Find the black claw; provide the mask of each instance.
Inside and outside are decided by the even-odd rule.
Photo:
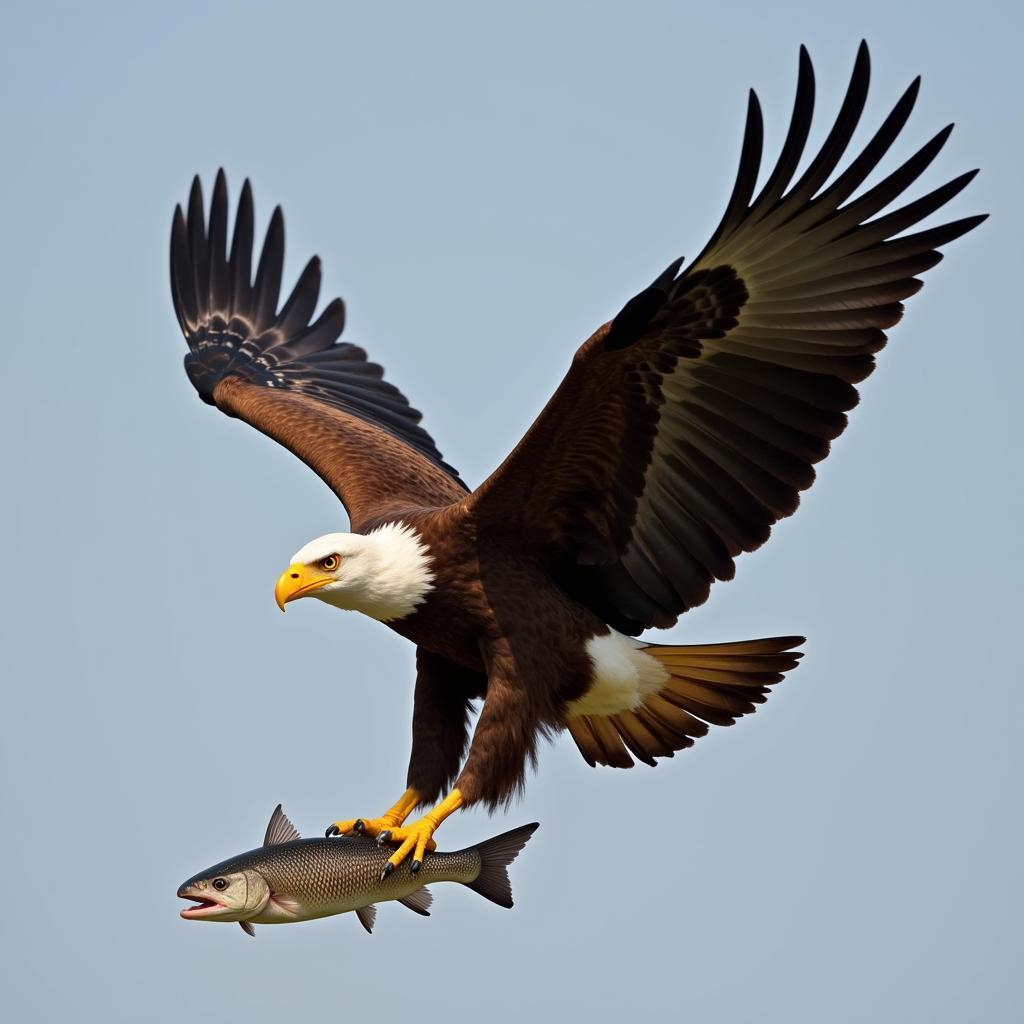
[[[340,835],[340,831],[338,829],[336,825],[332,824],[326,830],[325,835],[328,839],[336,835]]]
[[[378,846],[383,845],[390,840],[392,834],[390,830],[384,830],[378,834],[375,840]]]
[[[412,859],[410,866],[410,873],[415,875],[419,871],[422,865],[421,861],[416,859]]]
[[[365,830],[365,825],[362,819],[357,819],[352,829],[358,834],[362,835]]]
[[[394,865],[389,860],[385,865],[381,873],[380,880],[382,882],[392,873],[394,869]]]

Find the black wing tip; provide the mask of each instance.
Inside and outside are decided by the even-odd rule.
[[[227,309],[215,309],[210,301],[209,282],[200,275],[211,273],[209,266],[199,266],[191,251],[180,253],[194,277],[199,302],[198,321],[186,335],[191,345],[197,333],[218,313],[227,321],[232,315],[246,318],[257,332],[272,327],[280,310],[273,308],[266,323],[256,323],[253,315],[256,311],[252,307],[258,299],[253,292],[254,283],[249,274],[229,300]],[[176,202],[172,219],[172,231],[185,227],[193,238],[197,233],[202,243],[201,250],[205,251],[210,243],[210,233],[215,217],[227,216],[228,198],[226,173],[223,168],[218,168],[210,203],[210,220],[206,219],[203,198],[202,178],[198,173],[192,177],[187,206]],[[247,269],[251,264],[253,243],[251,239],[237,237],[240,220],[252,218],[252,189],[250,178],[245,178],[236,210],[234,243],[227,264],[229,272],[234,274],[242,262]],[[284,214],[280,204],[272,211],[263,245],[263,256],[281,257],[284,243]],[[315,254],[303,270],[304,274],[322,272],[322,260]],[[279,346],[281,339],[274,338],[274,343]]]
[[[945,244],[973,230],[990,217],[990,213],[983,213],[966,217],[950,223],[947,227],[956,230],[956,234],[939,244]]]
[[[954,194],[958,193],[975,179],[980,172],[980,168],[974,168],[960,174],[949,182],[948,187],[956,189]]]
[[[382,373],[368,373],[365,353],[341,339],[347,312],[341,297],[332,298],[314,319],[322,277],[322,260],[316,253],[306,263],[286,301],[279,303],[285,242],[284,211],[279,203],[271,212],[254,280],[252,273],[254,246],[252,186],[249,177],[244,180],[236,211],[230,255],[223,255],[229,209],[226,172],[221,167],[216,173],[208,224],[205,217],[200,174],[193,177],[186,209],[177,203],[172,221],[170,253],[172,297],[176,314],[191,351],[185,357],[186,372],[204,403],[215,405],[214,390],[227,376],[236,376],[253,384],[302,392],[321,402],[375,424],[416,450],[465,487],[455,470],[445,462],[428,434],[414,424],[419,418],[396,388],[386,392],[365,386],[368,379],[378,383]],[[345,364],[340,370],[359,369],[355,375],[320,373],[314,365],[318,358],[333,362],[332,355]]]
[[[753,180],[758,175],[763,137],[760,103],[755,90],[749,90],[747,116],[736,183],[721,221],[693,265],[698,266],[710,252],[728,239],[749,217],[765,218],[782,204],[790,204],[789,221],[803,210],[817,207],[822,213],[816,225],[836,217],[860,204],[862,218],[855,222],[848,220],[850,234],[872,223],[871,218],[904,191],[942,149],[956,125],[948,123],[908,161],[882,183],[843,206],[844,202],[854,195],[902,131],[918,99],[922,78],[918,74],[908,85],[863,151],[822,191],[846,153],[865,106],[870,74],[870,52],[866,39],[861,39],[846,94],[828,137],[795,185],[788,185],[804,146],[812,111],[813,69],[807,45],[800,44],[797,95],[787,138],[775,166],[758,196],[752,199]],[[944,202],[972,180],[973,175],[959,177]],[[924,208],[928,204],[918,201],[893,215],[903,212],[905,216]]]
[[[204,202],[202,185],[200,176],[197,174],[193,177],[189,192],[188,208],[190,221],[193,216],[197,216],[199,223],[201,227],[205,225],[204,212],[203,208]]]
[[[815,81],[815,74],[813,62],[808,49],[806,45],[801,44],[799,48],[798,63],[798,75],[797,79],[798,87],[798,91],[801,83],[805,83],[813,88]]]
[[[344,300],[340,297],[336,297],[330,301],[324,309],[321,315],[323,317],[333,310],[340,310],[343,314],[346,308]]]
[[[216,176],[212,192],[210,206],[210,213],[211,221],[215,210],[223,211],[226,216],[228,201],[227,182],[222,170]]]
[[[746,164],[753,164],[755,180],[756,173],[759,168],[763,147],[764,122],[762,105],[756,91],[752,87],[748,94],[747,112],[741,159],[741,168]],[[750,191],[752,192],[754,182],[751,182]]]
[[[311,326],[315,294],[304,318],[292,316],[285,325],[284,319],[295,307],[288,302],[278,309],[280,268],[284,247],[284,218],[282,206],[275,206],[268,224],[255,281],[251,273],[253,253],[252,222],[252,189],[250,179],[245,178],[235,217],[235,230],[229,257],[211,261],[207,255],[217,248],[214,237],[226,232],[228,209],[227,177],[223,167],[217,169],[207,222],[204,208],[202,179],[198,173],[192,177],[187,207],[176,204],[172,222],[172,294],[177,314],[192,353],[185,359],[189,375],[204,401],[211,402],[215,386],[227,375],[234,374],[264,382],[266,368],[257,367],[252,360],[274,349],[272,362],[283,363],[294,356],[288,347],[305,341],[302,354],[336,345],[343,323],[338,299],[328,305],[319,319]],[[322,267],[320,257],[314,256],[305,267],[297,285],[301,295],[314,288],[318,294]],[[251,354],[243,357],[240,352],[243,342]]]
[[[903,246],[909,241],[921,247],[922,251],[934,250],[940,260],[943,254],[937,251],[940,246],[944,246],[968,233],[988,219],[989,214],[985,213],[961,218],[908,235],[901,235],[882,244],[886,246]]]
[[[913,107],[919,97],[922,81],[922,77],[918,74],[906,88],[903,93],[898,104],[906,103]]]

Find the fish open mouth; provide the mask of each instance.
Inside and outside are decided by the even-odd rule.
[[[180,909],[180,916],[187,919],[208,916],[227,909],[223,904],[208,898],[188,894],[178,893],[181,898],[191,901],[197,905]]]

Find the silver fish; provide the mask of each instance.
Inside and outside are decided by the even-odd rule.
[[[417,874],[412,874],[406,861],[382,880],[381,872],[393,850],[365,836],[303,839],[278,805],[270,820],[262,846],[222,862],[191,877],[178,888],[177,895],[197,904],[181,910],[180,917],[190,920],[237,922],[252,937],[255,924],[287,924],[354,911],[367,932],[372,932],[378,902],[394,900],[427,917],[433,899],[426,884],[451,881],[463,884],[502,907],[514,906],[507,869],[539,825],[529,824],[458,852],[428,852]]]

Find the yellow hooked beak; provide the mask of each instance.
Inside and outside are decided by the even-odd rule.
[[[285,610],[285,604],[293,600],[307,595],[329,583],[334,582],[334,577],[330,574],[302,564],[293,563],[279,577],[275,586],[275,600],[282,612]]]

